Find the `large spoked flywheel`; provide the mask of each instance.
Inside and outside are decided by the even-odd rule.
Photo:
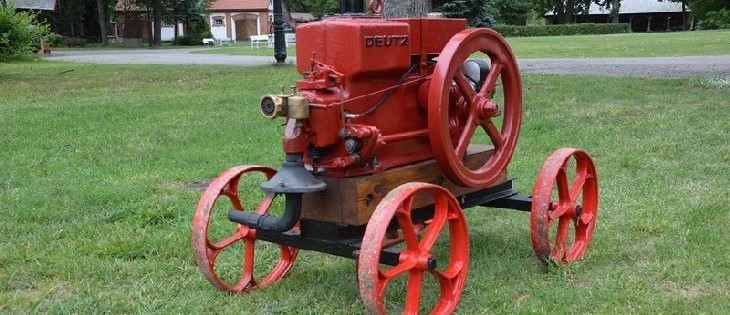
[[[522,99],[520,75],[516,61],[509,47],[503,38],[493,30],[481,28],[464,30],[453,36],[439,56],[429,87],[428,100],[428,126],[431,148],[441,171],[453,182],[466,187],[486,187],[496,182],[511,160],[517,141],[521,121]],[[494,147],[494,154],[486,161],[476,166],[463,163],[469,144],[486,144]]]

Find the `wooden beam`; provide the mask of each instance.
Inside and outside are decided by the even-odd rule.
[[[363,225],[367,223],[378,204],[391,190],[405,183],[412,182],[425,182],[439,185],[450,190],[453,195],[457,197],[483,188],[471,188],[459,186],[451,182],[443,176],[434,160],[429,160],[388,170],[382,173],[365,176],[348,178],[318,177],[329,185],[326,190],[318,193],[303,194],[303,218],[353,225]],[[493,153],[493,147],[484,145],[471,145],[465,158],[465,163],[471,168],[475,168],[484,164]],[[417,198],[415,202],[416,208],[429,205],[429,199],[421,200]],[[495,185],[506,181],[507,176],[506,171]]]

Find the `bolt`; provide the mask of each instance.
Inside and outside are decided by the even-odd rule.
[[[581,215],[583,210],[582,211],[582,206],[578,205],[575,208],[575,212],[576,218],[580,218]]]
[[[436,258],[432,257],[429,257],[427,262],[427,266],[428,270],[435,270],[437,267],[437,262]]]
[[[359,151],[361,147],[361,143],[358,139],[354,138],[348,138],[345,142],[344,144],[346,152],[350,153],[348,154],[353,154],[358,152]]]

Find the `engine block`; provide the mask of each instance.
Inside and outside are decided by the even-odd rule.
[[[291,96],[282,95],[265,97],[262,106],[267,117],[288,116],[289,120],[284,142],[285,153],[305,152],[305,161],[312,166],[315,172],[326,176],[347,177],[371,174],[402,165],[433,158],[428,137],[427,122],[427,97],[429,80],[435,65],[434,57],[438,56],[452,36],[466,27],[464,19],[417,19],[385,20],[370,18],[333,18],[300,26],[296,30],[298,38],[307,40],[297,42],[297,70],[304,78],[296,82],[296,92]],[[300,109],[309,111],[307,117],[291,114]],[[279,114],[273,112],[277,106],[283,108]],[[307,104],[296,105],[302,101]]]

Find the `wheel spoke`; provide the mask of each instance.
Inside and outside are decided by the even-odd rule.
[[[595,217],[593,213],[585,213],[585,212],[581,214],[579,222],[580,220],[583,224],[588,225],[592,223],[595,219]]]
[[[423,252],[429,252],[437,240],[448,218],[448,203],[447,196],[443,194],[435,194],[434,215],[432,223],[426,228],[426,232],[419,246],[419,250]]]
[[[472,87],[463,73],[459,71],[454,78],[454,80],[465,101],[466,101],[470,109],[473,105],[473,100],[476,93]]]
[[[414,269],[409,272],[407,286],[407,293],[404,314],[417,314],[419,309],[421,290],[421,286],[423,274],[423,270]]]
[[[549,221],[551,221],[558,218],[562,216],[568,211],[568,207],[565,206],[560,204],[557,204],[554,210],[550,211],[548,217]],[[555,203],[551,203],[551,205],[553,204]]]
[[[437,278],[440,288],[440,302],[443,301],[452,302],[454,298],[454,284],[459,274],[457,273],[450,277],[442,272],[436,271],[435,270],[434,274]]]
[[[475,121],[473,114],[469,114],[465,123],[463,129],[456,146],[456,157],[462,158],[465,156],[467,149],[471,141],[471,139],[477,127]]]
[[[232,205],[235,209],[243,211],[244,210],[238,196],[238,185],[240,180],[240,176],[235,178],[234,178],[221,190],[220,194],[228,197]]]
[[[417,233],[416,229],[411,220],[410,213],[402,210],[402,208],[397,211],[395,215],[403,235],[403,238],[406,244],[406,247],[410,250],[417,250],[418,246],[418,242]]]
[[[494,92],[497,79],[498,79],[501,73],[502,68],[502,64],[495,61],[493,61],[491,66],[490,71],[485,81],[479,91],[488,98],[491,98]]]
[[[559,203],[562,205],[572,202],[572,200],[569,193],[567,177],[564,165],[558,169],[556,180],[558,191]]]
[[[259,206],[256,212],[260,215],[267,213],[271,206],[276,195],[275,193],[267,193],[266,195]]]
[[[449,266],[443,270],[436,270],[435,273],[437,276],[442,277],[446,279],[453,280],[462,273],[462,271],[464,268],[463,261],[457,259],[453,259],[455,260],[450,262]]]
[[[410,270],[414,268],[417,262],[415,259],[406,259],[398,264],[398,265],[390,269],[383,271],[379,271],[379,277],[386,282],[396,277],[401,274]]]
[[[586,181],[589,176],[586,167],[580,168],[579,164],[576,175],[576,177],[570,189],[570,193],[569,194],[571,201],[575,202],[578,196],[582,190],[585,185]]]
[[[558,260],[562,260],[564,257],[567,244],[568,235],[570,224],[570,219],[566,217],[560,217],[558,224],[556,236],[555,243],[552,253],[552,257]]]
[[[502,149],[504,146],[504,141],[502,137],[501,133],[494,124],[491,119],[487,119],[482,125],[483,129],[485,130],[493,144],[496,149]]]
[[[214,244],[212,243],[208,243],[209,248],[219,251],[241,239],[244,238],[245,234],[241,231],[237,231],[237,232],[227,238],[220,241]]]
[[[255,286],[256,282],[254,278],[255,246],[255,240],[251,239],[247,239],[245,243],[244,254],[243,260],[244,260],[241,273],[242,277],[240,282],[236,285],[236,289],[240,291],[246,289],[251,286]]]

